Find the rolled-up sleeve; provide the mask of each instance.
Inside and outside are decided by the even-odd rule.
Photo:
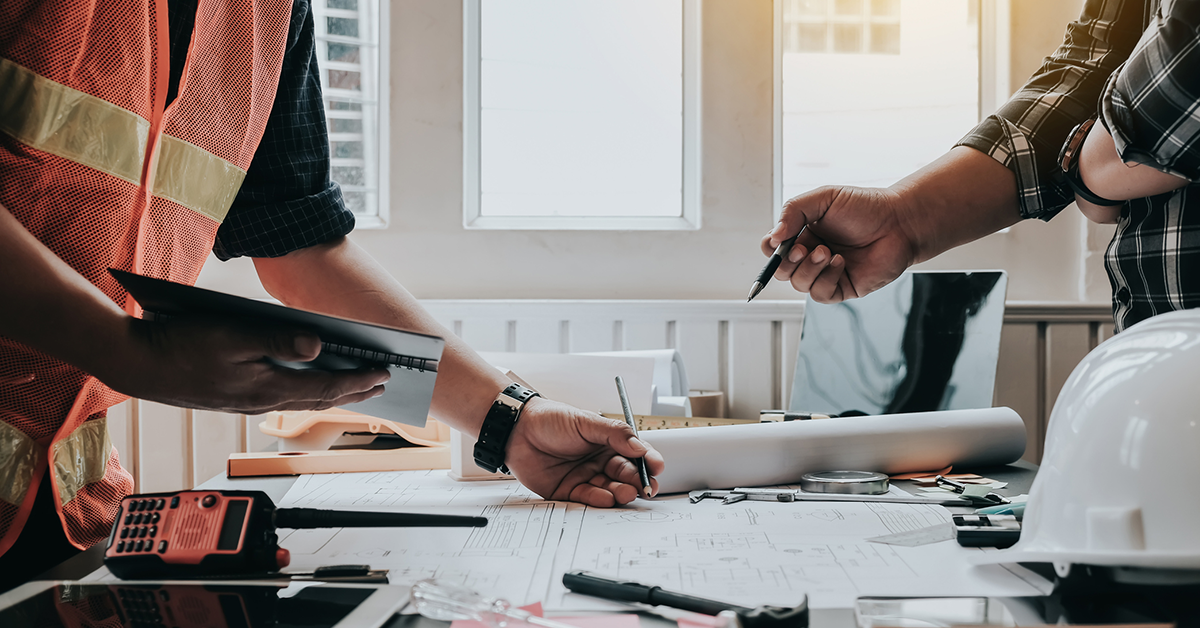
[[[1164,15],[1156,15],[1122,68],[1108,80],[1101,102],[1102,120],[1112,136],[1118,152],[1123,161],[1143,164],[1194,182],[1200,177],[1200,30],[1200,2],[1175,1]]]
[[[1080,18],[1068,25],[1063,42],[1020,90],[994,113],[984,120],[957,144],[974,148],[989,155],[1013,171],[1016,177],[1022,217],[1048,220],[1073,201],[1073,195],[1058,177],[1057,156],[1073,126],[1097,114],[1099,99],[1108,78],[1133,50],[1146,21],[1146,0],[1087,0]]]
[[[265,131],[242,186],[225,220],[219,228],[213,250],[218,258],[224,260],[239,256],[275,257],[332,240],[350,232],[355,224],[354,215],[346,208],[340,188],[330,177],[330,152],[315,44],[314,24],[308,0],[295,0],[286,51],[276,96]]]

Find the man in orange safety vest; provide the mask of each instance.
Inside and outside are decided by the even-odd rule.
[[[402,286],[348,237],[354,221],[329,173],[329,150],[308,0],[209,1],[205,0],[5,0],[0,6],[0,290],[6,307],[0,308],[0,591],[35,576],[47,566],[106,538],[120,499],[135,489],[111,444],[105,423],[106,409],[130,396],[185,407],[251,414],[288,409],[321,409],[378,396],[387,382],[387,371],[303,372],[274,366],[268,361],[310,361],[320,352],[320,340],[312,334],[200,320],[154,323],[141,320],[135,302],[106,273],[109,267],[192,284],[211,250],[220,258],[252,257],[263,287],[287,305],[445,336],[447,340],[430,414],[462,431],[501,443],[491,457],[541,496],[609,506],[634,500],[640,483],[629,459],[646,455],[652,474],[663,470],[662,457],[639,441],[625,424],[542,398],[528,398],[508,423],[493,418],[510,382],[431,318]]]

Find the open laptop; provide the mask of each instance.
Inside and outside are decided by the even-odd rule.
[[[992,406],[1007,283],[1005,271],[974,271],[966,272],[910,272],[869,296],[832,305],[807,302],[788,411],[844,415],[872,415],[939,410],[985,408]]]

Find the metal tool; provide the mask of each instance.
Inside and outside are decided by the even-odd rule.
[[[564,586],[573,592],[618,601],[670,607],[725,618],[730,610],[735,614],[742,628],[808,628],[809,614],[806,595],[802,594],[800,602],[796,607],[761,606],[750,608],[667,590],[660,587],[635,582],[610,579],[584,571],[565,573],[562,580]]]
[[[962,483],[938,475],[934,477],[938,487],[957,493],[970,502],[970,505],[979,507],[1009,504],[1010,502],[1007,498],[994,492],[989,492],[983,495],[978,495],[968,494],[968,486]]]
[[[803,474],[800,483],[802,490],[813,493],[829,493],[867,495],[879,495],[888,493],[890,485],[889,476],[878,472],[843,470],[815,472]]]
[[[546,628],[576,628],[567,624],[540,617],[519,608],[513,608],[507,600],[496,598],[488,598],[473,590],[458,585],[431,579],[426,579],[417,582],[412,588],[412,600],[419,614],[427,618],[444,621],[467,620],[479,621],[497,628],[504,628],[512,620]]]
[[[934,497],[923,497],[891,495],[866,495],[819,493],[812,493],[789,489],[751,488],[737,488],[730,490],[697,490],[689,493],[690,503],[697,503],[705,499],[721,499],[724,504],[731,504],[746,500],[757,501],[789,502],[802,501],[833,502],[864,502],[958,506],[969,506],[973,503],[967,498],[960,496]]]

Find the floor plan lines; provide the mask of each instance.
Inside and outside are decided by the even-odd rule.
[[[546,502],[534,505],[508,506],[491,506],[486,508],[482,514],[490,521],[487,527],[473,529],[464,549],[464,554],[510,555],[516,550],[524,548],[542,548],[548,535],[552,512],[556,504]]]

